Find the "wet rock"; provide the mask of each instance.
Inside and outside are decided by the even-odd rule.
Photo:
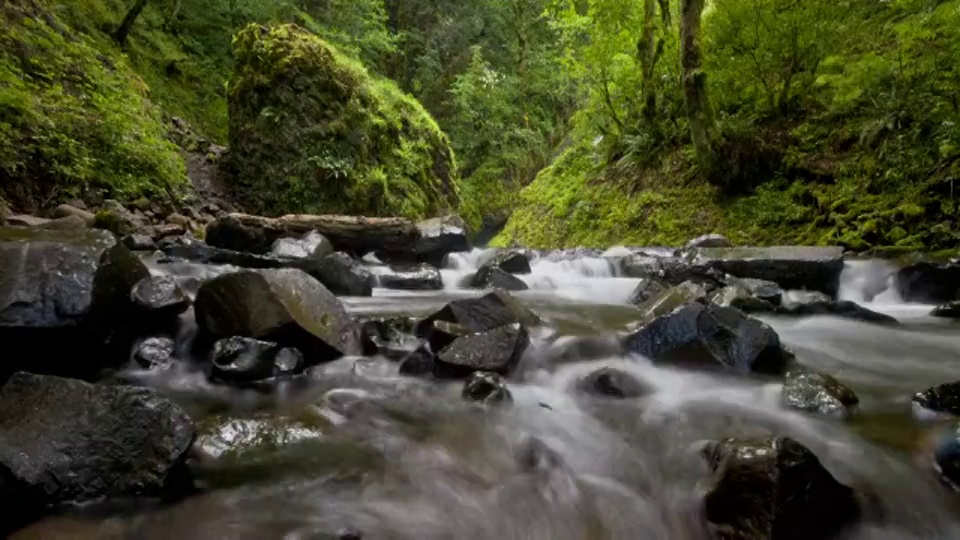
[[[935,443],[933,468],[938,475],[951,487],[956,491],[960,491],[960,423],[953,423],[943,428]]]
[[[938,306],[932,310],[931,315],[935,317],[946,318],[960,318],[960,301],[951,301]]]
[[[858,398],[852,390],[833,377],[825,373],[803,372],[787,372],[782,392],[782,401],[787,406],[804,411],[845,418],[854,412],[859,402]]]
[[[119,237],[135,233],[146,225],[145,221],[127,209],[117,201],[109,199],[104,202],[102,208],[95,214],[94,227],[109,231],[115,234]]]
[[[505,271],[498,267],[490,265],[480,268],[470,279],[468,285],[470,288],[483,289],[493,288],[514,291],[526,290],[530,288],[524,281]]]
[[[912,401],[914,405],[923,409],[937,413],[945,413],[956,416],[960,416],[960,382],[953,382],[932,387],[917,393],[913,396]]]
[[[659,317],[667,314],[682,306],[693,302],[706,300],[708,294],[706,289],[697,283],[689,281],[666,290],[638,306],[642,312],[642,321],[648,323]]]
[[[244,271],[223,275],[202,284],[196,298],[195,309],[198,325],[204,336],[216,340],[236,336],[250,337],[300,349],[305,354],[308,365],[336,359],[344,355],[359,355],[363,352],[360,327],[347,313],[336,297],[319,282],[302,271],[294,269]]]
[[[783,374],[791,356],[782,346],[776,332],[766,324],[750,317],[736,309],[713,305],[696,300],[681,305],[657,317],[626,337],[624,344],[626,351],[642,355],[659,363],[726,369],[741,373]]]
[[[375,352],[370,350],[370,354],[381,354],[392,360],[401,361],[414,349],[420,344],[421,340],[413,335],[418,319],[414,317],[402,316],[387,317],[361,317],[361,324],[363,333],[372,343],[376,348]]]
[[[783,300],[784,291],[777,283],[766,280],[750,278],[737,278],[729,275],[726,280],[727,285],[735,285],[743,287],[753,296],[774,306],[779,306]]]
[[[577,384],[577,388],[584,392],[595,396],[617,398],[621,399],[642,397],[650,392],[649,388],[643,383],[627,372],[614,368],[604,367],[589,374]]]
[[[87,227],[91,227],[94,225],[96,217],[93,213],[85,209],[81,209],[68,204],[61,204],[54,209],[52,214],[54,218],[79,217]]]
[[[440,272],[434,267],[427,264],[422,264],[415,266],[405,266],[393,267],[389,273],[380,273],[376,277],[380,287],[398,290],[443,290],[443,282]]]
[[[106,367],[118,366],[128,360],[132,341],[121,344],[118,336],[132,332],[139,323],[130,296],[133,285],[150,274],[145,266],[108,232],[92,230],[74,231],[50,231],[8,228],[0,230],[0,340],[8,350],[30,350],[30,355],[6,355],[0,363],[0,380],[17,369],[70,376],[89,376]]]
[[[693,282],[698,284],[709,292],[724,285],[725,275],[721,272],[701,264],[691,264],[688,260],[678,257],[649,255],[641,253],[628,256],[621,261],[621,272],[626,277],[650,279],[656,279],[671,285],[677,285],[687,281]]]
[[[278,238],[271,247],[270,254],[277,257],[295,259],[317,258],[333,253],[334,249],[332,243],[325,237],[321,234],[315,231],[311,231],[299,238],[291,237]]]
[[[523,326],[528,327],[540,325],[539,317],[506,291],[495,290],[479,298],[470,298],[453,301],[420,322],[416,328],[417,336],[432,341],[431,336],[439,330],[437,323],[451,323],[460,327],[462,331],[452,332],[457,334],[465,332],[482,332],[518,322]]]
[[[7,526],[15,525],[16,520],[28,520],[60,505],[96,501],[101,498],[176,495],[189,486],[189,476],[184,461],[194,439],[194,427],[191,420],[179,407],[151,389],[128,386],[91,385],[77,380],[18,372],[0,390],[0,468],[3,472],[0,499]]]
[[[462,398],[468,401],[479,402],[485,404],[492,404],[509,403],[513,401],[512,395],[509,391],[505,382],[501,376],[495,373],[483,372],[478,371],[471,374],[465,383],[462,392]]]
[[[774,247],[701,248],[695,251],[694,264],[701,265],[741,278],[752,278],[772,281],[784,288],[813,290],[820,291],[832,297],[836,297],[839,287],[839,278],[844,266],[843,251],[841,247],[816,247],[780,246]]]
[[[659,296],[667,291],[670,287],[669,283],[661,279],[653,277],[643,278],[631,294],[631,296],[628,302],[633,305],[640,306],[652,299]]]
[[[731,241],[721,234],[706,234],[691,240],[685,245],[685,249],[708,248],[730,248],[734,246]]]
[[[960,264],[953,262],[940,264],[929,262],[922,262],[901,268],[895,275],[894,284],[897,291],[904,301],[911,302],[934,304],[939,304],[952,301],[960,298]]]
[[[704,498],[706,516],[717,539],[738,539],[802,540],[832,537],[859,518],[860,508],[854,491],[836,480],[811,451],[788,436],[755,440],[728,439],[708,444],[703,455],[714,473],[713,483]]]
[[[302,269],[325,285],[334,294],[346,296],[371,296],[374,280],[373,275],[359,263],[343,251],[331,254],[312,258],[297,266]]]
[[[290,264],[289,260],[269,256],[217,248],[206,244],[198,240],[188,237],[179,237],[175,238],[166,238],[159,242],[159,249],[169,256],[188,260],[192,262],[204,264],[227,264],[243,268],[260,269],[267,269],[280,268]]]
[[[798,316],[828,315],[866,322],[882,324],[895,324],[899,323],[894,317],[872,311],[852,301],[831,301],[819,301],[804,303],[791,302],[777,309],[776,313],[783,315]]]
[[[395,252],[378,252],[381,260],[392,263],[425,263],[438,268],[442,267],[447,255],[454,252],[463,252],[470,251],[471,245],[467,235],[467,227],[463,219],[455,215],[427,219],[418,223],[419,237],[415,242],[412,249]]]
[[[164,369],[172,365],[174,361],[175,343],[173,339],[166,337],[151,337],[140,342],[135,348],[133,354],[133,359],[137,364],[146,369]]]
[[[436,356],[434,374],[444,378],[460,378],[465,377],[476,371],[485,371],[508,375],[516,366],[529,343],[529,336],[525,328],[518,322],[491,329],[456,337],[450,344],[438,352]]]
[[[253,382],[280,376],[291,375],[301,372],[304,368],[303,354],[295,348],[283,347],[276,343],[263,341],[250,338],[236,336],[216,341],[212,356],[212,378],[220,381],[238,383]]]
[[[435,362],[433,354],[424,347],[420,347],[407,355],[401,362],[399,369],[400,375],[413,376],[422,376],[432,374],[434,370]]]
[[[133,287],[131,298],[136,307],[151,321],[165,321],[174,320],[191,306],[191,301],[188,295],[178,284],[173,276],[167,275],[163,276],[153,276],[142,279]]]
[[[529,437],[520,444],[515,455],[515,460],[523,472],[545,472],[560,469],[567,469],[568,465],[560,454],[537,437]]]
[[[122,243],[129,249],[135,251],[151,251],[156,250],[158,246],[151,236],[144,234],[130,234],[132,235],[127,235],[122,238]]]
[[[207,417],[200,423],[196,446],[204,455],[217,459],[239,458],[249,454],[258,452],[263,453],[277,450],[300,442],[321,439],[327,426],[322,420],[304,415],[292,417],[274,414],[262,414],[251,417],[237,417],[217,416]]]
[[[776,308],[774,305],[764,300],[759,299],[743,286],[739,285],[729,285],[715,291],[710,296],[710,301],[719,306],[735,308],[748,313],[767,312],[773,312]]]
[[[529,256],[524,251],[518,250],[508,250],[497,253],[492,260],[484,265],[493,265],[506,272],[513,274],[528,274],[531,272]]]

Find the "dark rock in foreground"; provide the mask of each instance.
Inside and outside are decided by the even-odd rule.
[[[434,374],[444,378],[458,378],[467,376],[476,371],[485,371],[508,375],[516,366],[529,343],[529,336],[525,328],[519,323],[512,323],[489,330],[458,336],[448,345],[438,352],[436,356]]]
[[[250,338],[236,336],[218,341],[213,348],[211,377],[217,380],[241,383],[258,381],[279,376],[291,375],[301,372],[304,367],[303,354],[297,349],[281,346],[276,343],[263,341]]]
[[[522,280],[496,266],[490,265],[481,268],[469,279],[469,287],[473,288],[482,289],[492,288],[513,291],[527,290],[530,287]]]
[[[591,373],[579,382],[577,386],[581,391],[600,397],[623,398],[635,398],[644,396],[650,392],[650,388],[627,372],[613,368],[605,367]]]
[[[952,301],[940,305],[933,309],[931,315],[935,317],[946,318],[960,318],[960,301]]]
[[[858,398],[854,392],[842,383],[828,374],[812,372],[789,372],[786,376],[782,392],[782,400],[786,406],[805,411],[844,418],[853,413],[859,402]]]
[[[939,264],[928,262],[921,262],[900,269],[895,275],[894,283],[897,291],[904,301],[933,304],[939,304],[952,301],[960,298],[960,265],[954,262]]]
[[[195,308],[198,325],[204,336],[215,340],[236,336],[250,337],[300,349],[305,355],[308,364],[333,360],[344,355],[358,355],[363,353],[360,327],[347,313],[336,297],[319,282],[300,270],[283,269],[278,270],[244,271],[220,276],[203,284],[196,297]]]
[[[21,373],[12,376],[0,390],[0,504],[4,510],[3,525],[14,526],[63,504],[81,503],[116,497],[176,495],[190,486],[189,475],[183,463],[195,436],[193,422],[179,407],[150,389],[125,386],[101,386],[70,379]]]
[[[337,252],[307,259],[294,265],[302,269],[318,280],[334,294],[348,296],[371,296],[372,292],[374,279],[370,272],[347,254],[342,252]]]
[[[191,301],[188,295],[178,284],[175,278],[171,276],[161,276],[142,279],[135,285],[131,293],[131,297],[136,307],[142,312],[144,317],[152,321],[163,322],[174,320],[191,306]]]
[[[462,392],[462,396],[464,400],[488,404],[509,403],[513,401],[512,395],[509,391],[503,378],[498,374],[478,371],[473,373],[467,380],[464,385]]]
[[[820,291],[832,297],[836,297],[839,287],[839,278],[844,266],[843,249],[839,247],[816,247],[780,246],[773,247],[701,248],[696,250],[695,264],[702,265],[736,277],[761,279],[774,282],[786,289],[803,289]]]
[[[915,405],[927,410],[938,413],[945,413],[957,416],[960,416],[960,382],[953,382],[932,387],[917,393],[913,396],[912,401]]]
[[[443,290],[443,282],[440,272],[434,267],[427,264],[422,264],[415,266],[407,266],[395,267],[389,272],[378,274],[376,279],[380,287],[398,290]]]
[[[836,480],[813,453],[795,440],[785,437],[755,440],[728,439],[708,444],[703,454],[714,473],[713,485],[704,498],[706,515],[716,538],[727,540],[765,539],[776,540],[807,540],[832,537],[859,518],[860,508],[854,491]]]

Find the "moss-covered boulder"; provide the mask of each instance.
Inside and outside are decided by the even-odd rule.
[[[390,81],[370,75],[362,65],[312,34],[292,24],[268,28],[251,24],[235,37],[236,68],[228,90],[229,111],[230,165],[233,191],[250,210],[268,214],[301,213],[337,213],[422,218],[446,213],[459,206],[456,163],[447,139],[421,105]]]

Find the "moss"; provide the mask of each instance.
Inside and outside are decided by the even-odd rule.
[[[359,63],[312,34],[292,24],[268,28],[252,24],[236,35],[234,48],[237,64],[228,92],[230,119],[230,166],[234,190],[250,209],[269,214],[298,212],[394,215],[421,218],[448,212],[459,207],[457,168],[448,140],[421,105],[389,81],[369,74]]]
[[[172,193],[186,184],[184,164],[175,146],[164,138],[165,131],[159,112],[145,96],[144,86],[121,56],[105,56],[96,49],[87,37],[71,30],[49,11],[46,4],[30,0],[14,0],[0,6],[0,179],[0,193],[15,206],[28,210],[78,196],[91,189],[105,191],[108,196],[122,200]]]

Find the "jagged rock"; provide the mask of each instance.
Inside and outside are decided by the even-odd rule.
[[[95,214],[94,226],[97,228],[107,230],[115,234],[119,237],[135,233],[146,225],[145,221],[134,214],[117,201],[109,199],[104,202],[102,208]]]
[[[626,372],[615,368],[604,367],[591,373],[577,383],[577,388],[586,393],[601,397],[624,398],[637,398],[647,394],[651,391],[645,384]]]
[[[191,306],[191,301],[188,295],[178,284],[174,277],[168,276],[153,276],[142,279],[133,287],[131,298],[135,306],[141,310],[146,318],[156,321],[163,321],[174,320]]]
[[[184,462],[195,436],[193,423],[183,410],[151,389],[117,385],[93,385],[76,380],[18,372],[0,388],[0,468],[3,472],[0,499],[5,518],[0,526],[14,527],[61,505],[97,501],[103,498],[172,495],[181,494],[191,483]]]
[[[800,410],[845,418],[854,412],[859,400],[854,392],[835,378],[825,373],[807,372],[790,372],[786,374],[782,394],[782,400],[785,405]]]
[[[131,235],[127,235],[122,238],[122,243],[129,249],[135,251],[152,251],[157,249],[157,244],[150,235],[142,234],[133,234]]]
[[[714,473],[713,483],[704,498],[706,516],[716,538],[727,540],[765,539],[774,540],[802,540],[832,537],[859,518],[860,506],[854,491],[836,480],[811,451],[788,436],[755,440],[728,439],[708,444],[704,451],[704,457]]]
[[[425,263],[416,266],[394,267],[390,271],[377,274],[376,278],[380,287],[399,290],[443,290],[443,284],[442,277],[438,269]]]
[[[400,375],[413,376],[420,376],[432,374],[434,370],[435,362],[434,356],[426,348],[420,347],[410,353],[401,362],[399,369]]]
[[[363,353],[360,327],[347,313],[336,297],[319,282],[302,271],[294,269],[244,271],[222,275],[201,285],[195,301],[195,311],[198,324],[204,335],[215,340],[236,336],[240,336],[276,342],[286,347],[295,347],[304,352],[308,365],[335,359],[345,355],[358,355]]]
[[[172,365],[174,361],[175,343],[173,339],[166,337],[153,337],[141,341],[136,347],[133,354],[133,359],[142,367],[146,369],[164,369]]]
[[[289,347],[283,347],[278,344],[245,337],[235,336],[217,341],[213,350],[211,376],[216,380],[239,383],[253,382],[275,377],[300,373],[304,368],[304,356],[299,350]]]
[[[960,298],[960,264],[953,262],[939,264],[928,262],[922,262],[901,268],[895,275],[894,281],[896,290],[904,301],[911,302],[934,304],[939,304],[952,301]]]
[[[31,351],[28,355],[6,355],[0,363],[0,380],[16,370],[73,376],[91,376],[103,368],[117,366],[127,361],[132,342],[121,343],[120,336],[131,332],[139,323],[130,295],[134,285],[149,274],[145,266],[108,232],[95,230],[57,231],[6,228],[0,230],[0,340],[8,350]]]
[[[779,246],[773,247],[701,248],[695,251],[694,264],[703,266],[741,278],[752,278],[772,281],[784,288],[816,290],[835,298],[839,288],[839,278],[844,266],[843,249],[839,247],[817,247]]]
[[[279,258],[299,259],[316,258],[331,254],[334,250],[332,243],[325,237],[316,231],[311,231],[299,238],[291,237],[286,237],[278,238],[273,244],[271,248],[270,254]]]
[[[373,275],[358,262],[343,251],[311,258],[303,261],[296,265],[302,269],[322,283],[335,294],[346,296],[371,296],[373,287],[374,279]]]
[[[640,306],[652,299],[659,296],[667,291],[670,287],[669,283],[661,279],[653,277],[643,278],[631,294],[631,298],[627,302],[633,305]]]
[[[484,265],[493,265],[506,272],[513,274],[529,274],[531,271],[529,256],[526,252],[519,250],[509,250],[496,253],[492,259]]]
[[[459,378],[468,376],[475,371],[485,371],[508,375],[517,364],[529,344],[529,336],[525,328],[519,323],[512,323],[491,329],[458,336],[448,345],[438,352],[436,356],[434,374],[444,378]]]
[[[86,226],[91,227],[94,225],[96,217],[93,213],[85,209],[81,209],[68,204],[61,204],[54,209],[52,214],[54,218],[63,218],[73,216],[78,217],[83,221]]]
[[[951,301],[938,306],[932,310],[931,315],[935,317],[946,318],[960,318],[960,301]]]
[[[726,237],[720,234],[706,234],[691,240],[685,245],[685,249],[689,250],[699,248],[730,248],[734,246]]]
[[[831,300],[802,303],[791,302],[782,306],[775,311],[779,314],[794,316],[829,315],[867,322],[883,324],[895,324],[899,323],[894,317],[872,311],[852,301],[835,301]]]
[[[932,387],[917,393],[913,396],[912,401],[914,405],[936,413],[945,413],[960,417],[960,382],[953,382]]]
[[[476,332],[482,332],[518,322],[523,326],[528,327],[540,325],[540,318],[506,291],[495,290],[481,297],[456,300],[451,302],[419,323],[416,328],[416,335],[434,343],[433,334],[450,333],[456,334]],[[439,328],[437,323],[446,323],[445,328]],[[438,353],[441,347],[431,349]],[[451,323],[460,329],[450,327]]]
[[[492,288],[514,291],[526,290],[530,287],[522,280],[496,266],[489,265],[481,268],[470,278],[468,286],[471,288],[483,289]]]
[[[512,395],[509,391],[505,382],[501,376],[495,373],[477,371],[471,374],[465,383],[462,392],[462,398],[468,401],[479,402],[485,404],[492,404],[509,403],[513,401]]]
[[[628,352],[636,353],[661,363],[728,369],[740,373],[783,374],[791,356],[782,346],[776,332],[765,323],[747,316],[739,310],[694,300],[680,305],[658,316],[625,338],[624,345]]]

